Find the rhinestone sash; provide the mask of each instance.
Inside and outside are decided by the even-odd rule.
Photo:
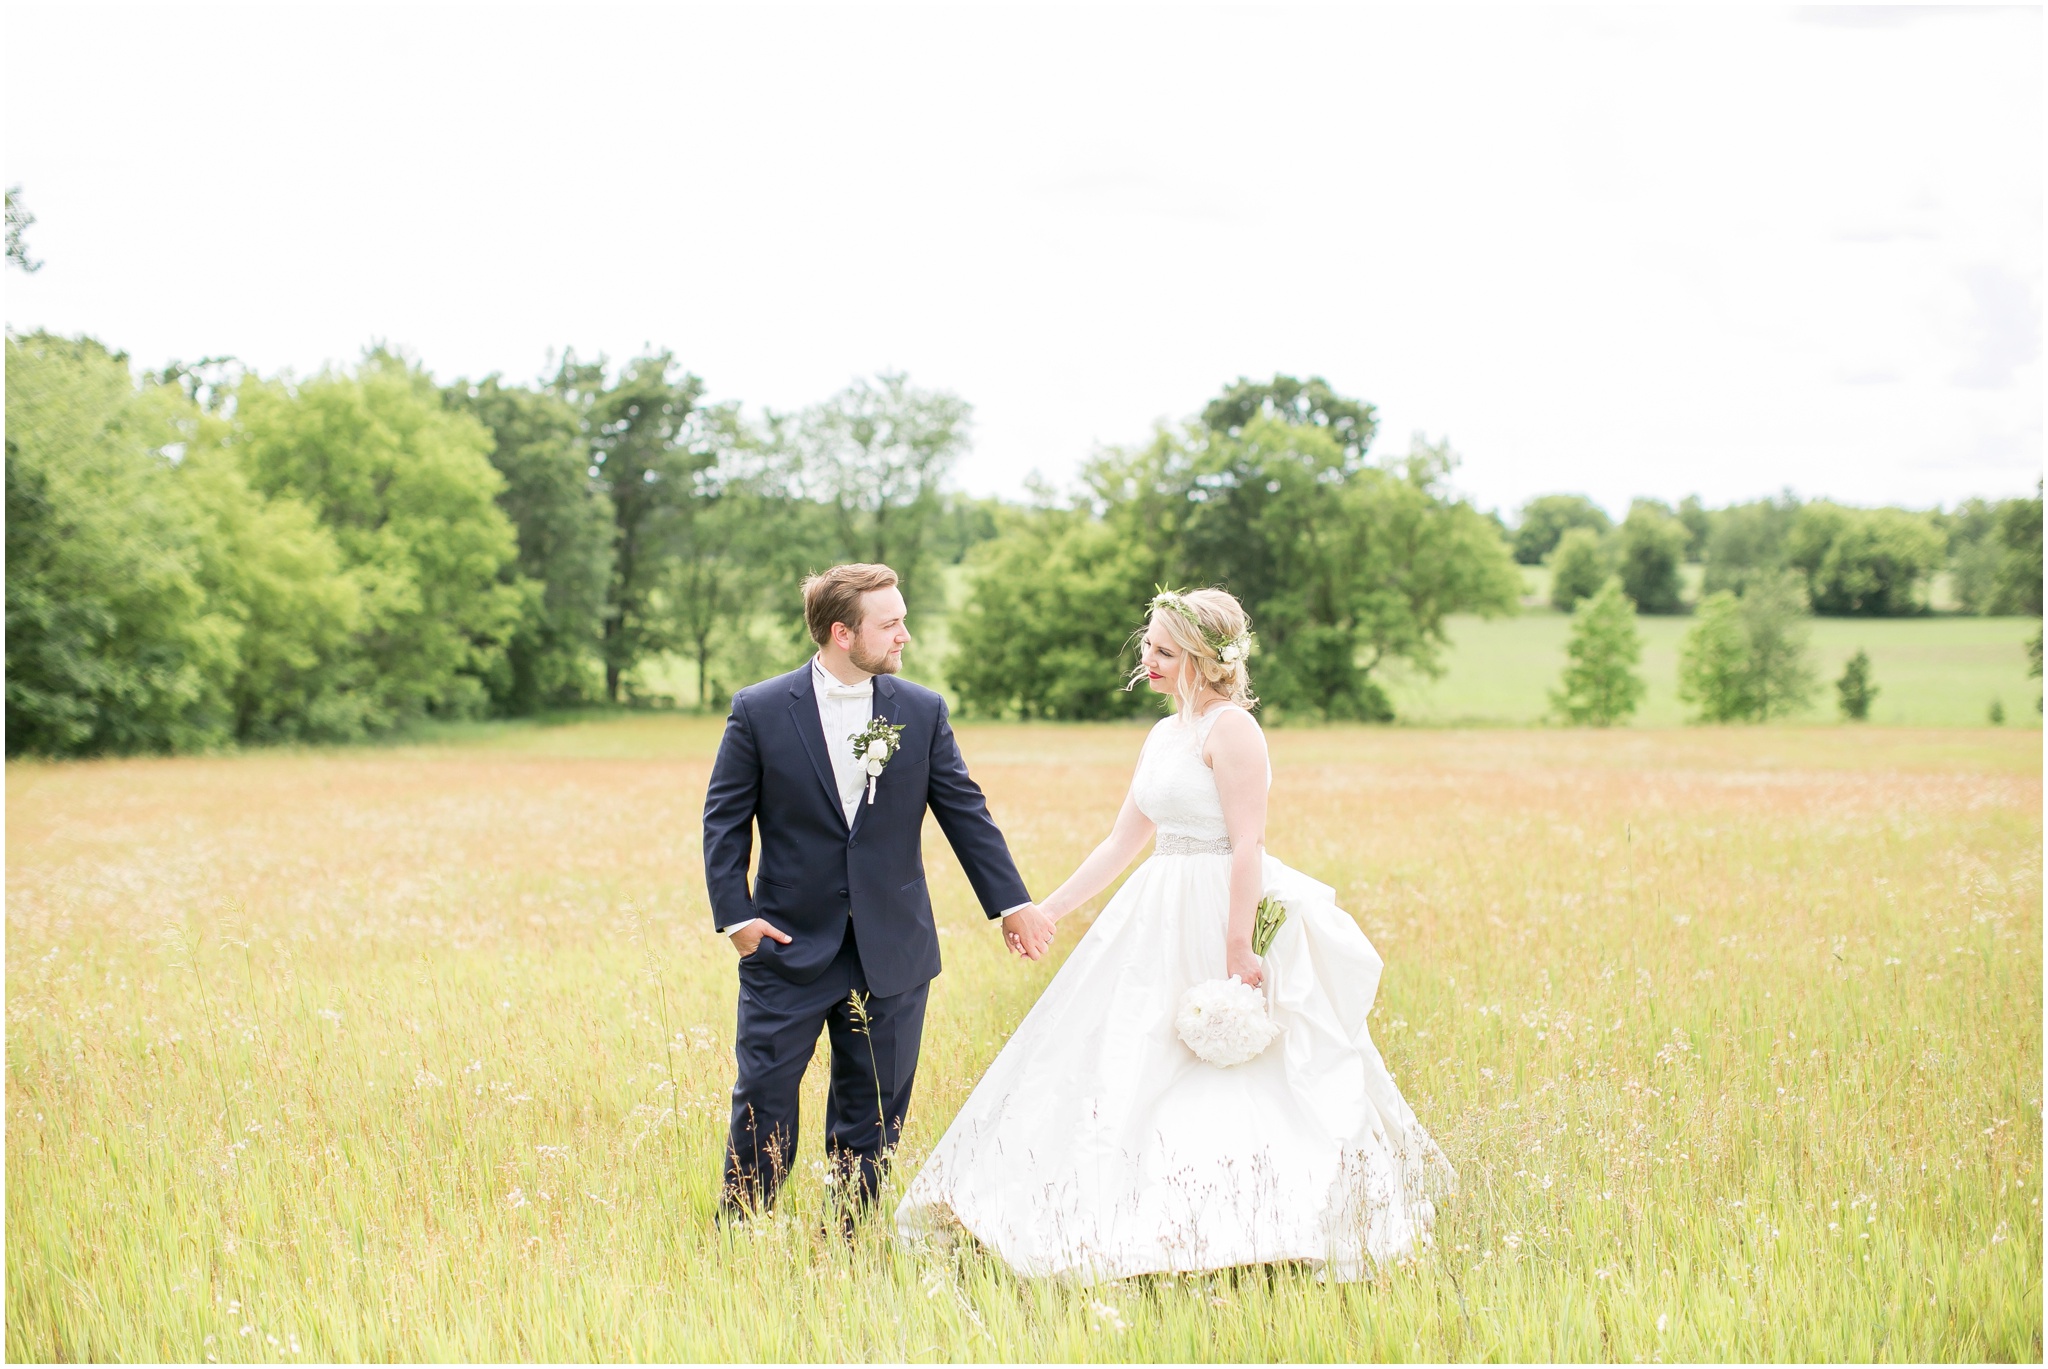
[[[1207,855],[1230,855],[1232,850],[1228,837],[1211,839],[1176,833],[1159,833],[1156,839],[1155,854],[1162,856]]]

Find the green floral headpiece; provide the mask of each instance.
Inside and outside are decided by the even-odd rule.
[[[1248,632],[1233,638],[1228,638],[1208,632],[1191,606],[1178,591],[1156,585],[1156,592],[1148,607],[1152,610],[1167,609],[1177,614],[1189,624],[1217,658],[1226,665],[1234,665],[1242,662],[1252,653],[1252,634]]]

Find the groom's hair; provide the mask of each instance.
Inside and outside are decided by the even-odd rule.
[[[896,586],[899,582],[898,574],[886,565],[870,563],[851,563],[833,567],[825,572],[809,576],[802,583],[805,616],[810,636],[821,647],[830,644],[832,623],[844,623],[852,631],[858,631],[864,618],[862,596],[867,592]]]

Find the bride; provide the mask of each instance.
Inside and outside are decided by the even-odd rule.
[[[909,1188],[895,1216],[900,1234],[913,1241],[964,1229],[1021,1273],[1097,1279],[1306,1260],[1345,1280],[1426,1243],[1437,1197],[1456,1183],[1450,1166],[1402,1097],[1366,1029],[1383,962],[1362,932],[1334,903],[1334,891],[1264,854],[1269,767],[1263,733],[1251,715],[1248,619],[1235,597],[1206,588],[1154,598],[1137,673],[1178,706],[1150,732],[1112,832],[1040,908],[1056,922],[1108,886],[1156,832],[1155,851],[1105,907],[983,1077]],[[1190,986],[1232,975],[1261,990],[1279,1036],[1249,1062],[1223,1069],[1198,1059],[1175,1031],[1176,1008]],[[1288,913],[1262,958],[1253,952],[1255,908],[1267,893],[1281,899]]]

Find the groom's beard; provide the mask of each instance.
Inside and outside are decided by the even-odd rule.
[[[900,666],[900,660],[892,662],[888,651],[872,656],[864,654],[858,646],[851,646],[848,651],[849,660],[858,669],[871,675],[896,674]]]

